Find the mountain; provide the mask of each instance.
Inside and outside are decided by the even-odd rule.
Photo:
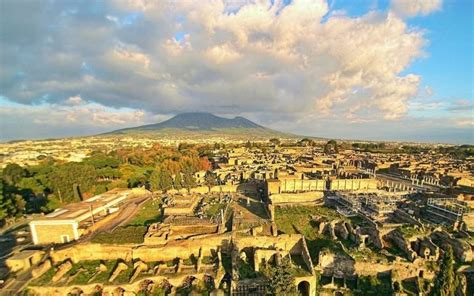
[[[136,134],[147,134],[157,136],[187,136],[191,137],[196,136],[227,136],[252,139],[250,138],[290,137],[294,137],[294,135],[284,133],[264,127],[249,120],[243,117],[226,118],[217,116],[211,113],[199,112],[179,114],[163,122],[118,130],[106,134],[109,135],[118,135],[123,134],[127,135]]]

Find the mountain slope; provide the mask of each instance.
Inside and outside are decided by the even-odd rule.
[[[197,112],[185,113],[179,114],[165,121],[159,123],[123,129],[114,131],[106,134],[150,134],[157,136],[162,135],[171,136],[172,134],[181,136],[186,135],[192,136],[203,135],[228,136],[236,136],[248,138],[257,137],[292,137],[293,135],[287,134],[264,127],[249,120],[243,117],[236,117],[231,119],[217,116],[210,113]]]

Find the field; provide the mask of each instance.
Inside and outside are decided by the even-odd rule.
[[[146,201],[142,206],[139,211],[128,223],[128,225],[135,226],[147,226],[153,223],[161,222],[163,218],[161,209],[162,203],[161,199],[152,198]]]

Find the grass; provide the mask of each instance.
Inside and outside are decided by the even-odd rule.
[[[139,244],[143,243],[145,234],[147,230],[147,226],[127,226],[123,227],[119,227],[111,233],[105,232],[100,233],[91,239],[93,243],[110,244]]]
[[[279,232],[287,234],[294,234],[298,233],[304,235],[307,241],[307,244],[313,263],[316,263],[319,253],[323,248],[327,248],[337,253],[344,253],[339,244],[323,235],[318,234],[318,229],[316,224],[311,220],[311,215],[317,215],[335,219],[335,218],[344,219],[338,213],[331,209],[318,206],[294,206],[290,207],[277,207],[275,215],[275,219]]]
[[[133,265],[131,266],[127,264],[128,268],[128,269],[123,271],[118,275],[114,281],[114,283],[121,284],[128,283],[132,275],[134,268],[133,270]]]
[[[103,283],[107,281],[111,274],[116,264],[116,260],[107,261],[104,263],[107,267],[107,271],[98,273],[98,268],[101,262],[100,260],[86,260],[73,264],[72,268],[63,276],[66,277],[75,277],[68,283],[60,281],[54,284],[52,282],[52,278],[56,272],[56,268],[53,267],[40,277],[32,282],[31,285],[36,286],[63,285],[83,285],[88,284],[91,278],[93,278],[92,283]],[[97,274],[97,276],[93,276]]]
[[[399,228],[404,238],[410,238],[414,236],[421,235],[424,233],[420,228],[416,228],[412,226],[404,225]]]
[[[31,283],[32,286],[46,286],[52,283],[52,279],[56,272],[56,270],[54,267],[50,268],[50,269],[37,279],[33,280]]]
[[[201,262],[204,264],[214,264],[216,260],[215,259],[214,257],[210,256],[205,256],[203,257]]]
[[[331,220],[337,219],[347,221],[355,225],[362,225],[366,222],[360,217],[352,217],[348,219],[342,216],[332,209],[319,206],[295,206],[291,207],[277,208],[275,218],[279,232],[290,234],[298,233],[304,235],[307,241],[307,244],[313,263],[317,263],[317,259],[321,250],[325,248],[336,254],[350,256],[357,260],[366,261],[389,262],[388,258],[382,254],[369,248],[363,250],[359,250],[353,241],[339,239],[333,240],[324,235],[318,234],[318,227],[317,223],[312,221],[311,216],[314,215],[321,216]]]
[[[226,203],[221,203],[217,202],[217,203],[210,205],[209,206],[206,210],[206,216],[211,217],[215,217],[216,215],[220,213],[221,209],[224,210],[226,206]]]
[[[128,222],[128,225],[135,226],[147,226],[157,222],[161,222],[163,218],[161,209],[162,203],[161,199],[149,199],[143,204],[137,214],[133,218],[133,219]]]
[[[94,260],[90,261],[82,261],[77,264],[75,264],[69,272],[69,276],[73,276],[78,272],[79,272],[69,284],[74,285],[82,285],[87,284],[90,279],[98,272],[98,268],[100,264],[100,260]]]

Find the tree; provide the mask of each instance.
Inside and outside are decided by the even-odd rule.
[[[196,186],[196,183],[193,175],[191,171],[189,170],[185,170],[183,173],[183,183],[184,187],[189,188]]]
[[[273,138],[269,140],[269,142],[275,145],[280,145],[280,140],[277,138]]]
[[[168,190],[172,188],[173,186],[173,179],[168,169],[163,166],[159,166],[154,170],[150,176],[150,185],[153,191],[154,190]]]
[[[79,163],[65,163],[67,164],[60,165],[52,172],[50,178],[53,191],[61,201],[67,203],[80,201],[80,198],[74,192],[75,186],[79,186],[80,191],[84,193],[90,191],[95,184],[97,177],[95,169],[92,165],[86,165]]]
[[[430,296],[454,296],[456,291],[457,286],[459,281],[455,273],[454,268],[454,257],[452,247],[448,245],[443,256],[441,260],[440,267],[440,271],[437,275],[435,281],[434,286],[431,291]]]
[[[4,193],[4,182],[2,178],[0,181],[0,221],[4,220],[8,215],[7,201],[5,196]]]
[[[178,190],[182,188],[183,186],[183,182],[182,177],[180,172],[179,172],[175,175],[174,182],[174,188]]]
[[[17,164],[13,163],[14,164],[9,164],[4,168],[3,173],[3,178],[7,184],[14,185],[16,185],[22,178],[26,176],[26,170]]]
[[[324,147],[324,153],[328,154],[333,153],[338,153],[338,146],[336,141],[335,140],[331,140],[327,142]]]
[[[205,177],[205,182],[207,186],[215,186],[217,183],[217,178],[215,174],[210,171],[207,171]]]
[[[290,259],[286,257],[282,261],[280,265],[274,266],[265,266],[262,270],[265,276],[268,280],[268,291],[270,295],[283,296],[294,296],[299,295],[294,282],[295,279],[293,274],[290,272],[292,268],[291,264]]]

